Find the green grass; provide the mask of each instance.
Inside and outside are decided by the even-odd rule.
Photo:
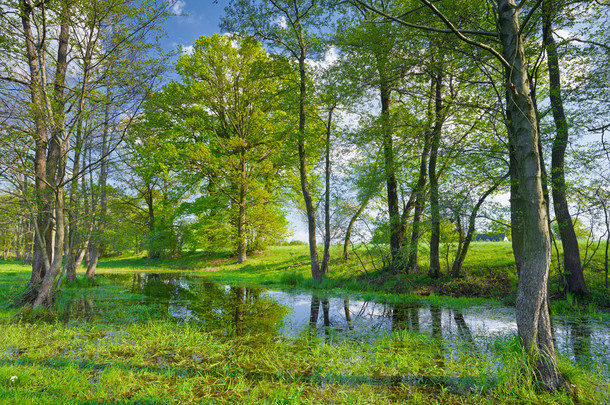
[[[58,297],[56,310],[21,311],[9,305],[29,280],[30,267],[0,260],[0,404],[76,404],[99,403],[139,404],[231,404],[310,404],[325,403],[348,404],[490,404],[600,404],[610,402],[610,387],[603,377],[559,356],[559,367],[572,386],[570,391],[547,393],[539,389],[528,367],[530,361],[516,339],[488,342],[486,350],[493,354],[491,359],[465,342],[460,343],[449,358],[443,355],[445,343],[425,335],[400,330],[380,339],[324,344],[306,332],[293,340],[272,334],[238,336],[214,325],[199,325],[168,320],[159,316],[161,310],[153,305],[122,305],[122,300],[137,301],[139,297],[100,278],[93,287],[85,280],[64,288]],[[438,306],[464,307],[484,303],[510,302],[517,283],[509,243],[475,243],[464,267],[464,277],[454,280],[445,276],[436,282],[428,278],[425,248],[421,255],[420,270],[409,275],[389,276],[379,268],[380,258],[367,256],[363,248],[359,249],[360,260],[353,254],[347,262],[339,258],[339,247],[333,247],[329,275],[321,284],[311,281],[307,246],[272,247],[264,253],[252,255],[245,264],[238,264],[229,253],[211,254],[199,252],[176,259],[150,260],[138,256],[107,258],[100,262],[97,273],[171,272],[184,273],[231,285],[258,285],[357,293],[363,298],[417,303],[423,300]],[[557,312],[583,311],[591,316],[603,313],[606,294],[602,285],[601,262],[597,256],[585,275],[595,299],[580,303],[572,297],[555,301],[552,308]],[[104,311],[115,323],[102,323],[87,319],[88,300],[97,300],[94,311]],[[76,317],[65,324],[61,314],[71,302],[77,302]]]
[[[372,343],[324,345],[305,333],[294,342],[248,335],[228,339],[221,334],[185,323],[155,322],[124,326],[118,332],[94,325],[71,326],[22,322],[3,329],[0,351],[0,403],[39,404],[115,403],[166,404],[206,403],[295,404],[331,403],[344,404],[447,403],[549,404],[566,403],[599,404],[608,399],[608,383],[570,364],[568,376],[578,386],[574,392],[544,393],[527,376],[516,379],[526,359],[519,346],[512,341],[495,343],[495,350],[505,363],[500,367],[485,361],[481,356],[473,356],[470,347],[460,348],[460,354],[447,360],[439,352],[439,342],[428,336],[406,332],[398,332]]]
[[[152,260],[139,256],[127,256],[102,259],[98,266],[98,273],[147,272],[184,272],[206,278],[213,282],[235,285],[279,286],[287,288],[338,290],[392,299],[391,295],[398,294],[402,297],[406,294],[421,301],[438,300],[438,296],[460,298],[475,298],[470,303],[500,301],[513,306],[516,292],[517,276],[510,242],[485,243],[476,241],[471,247],[463,267],[462,277],[456,279],[447,275],[446,268],[441,279],[432,280],[426,275],[429,266],[427,246],[421,245],[419,255],[419,269],[408,275],[392,275],[382,270],[382,261],[378,250],[373,254],[362,246],[346,260],[341,258],[341,246],[331,246],[330,274],[320,283],[311,280],[308,246],[274,246],[264,252],[250,255],[246,263],[238,264],[235,257],[227,252],[216,253],[198,252],[173,259],[158,259]],[[610,308],[610,294],[603,284],[603,250],[600,246],[597,254],[586,269],[585,276],[591,291],[591,300],[581,300],[581,310],[586,311],[592,301],[596,308]],[[551,271],[551,293],[557,290],[557,274],[556,259],[554,255]],[[556,312],[562,312],[562,304],[553,306]],[[574,306],[566,310],[574,311]]]

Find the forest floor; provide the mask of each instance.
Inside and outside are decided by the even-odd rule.
[[[325,344],[317,335],[301,334],[293,338],[247,333],[243,335],[212,326],[156,318],[152,313],[156,308],[137,305],[124,306],[119,296],[129,293],[102,281],[92,285],[83,277],[74,285],[64,285],[59,295],[116,298],[114,322],[66,321],[57,310],[26,310],[10,307],[11,300],[18,295],[29,278],[29,267],[15,262],[0,261],[0,404],[82,404],[105,403],[128,404],[322,404],[610,404],[610,384],[604,376],[559,354],[559,367],[572,386],[570,390],[546,394],[538,388],[528,366],[529,359],[516,338],[491,339],[482,346],[463,342],[452,348],[454,353],[447,357],[445,343],[428,335],[405,330],[392,332],[383,338]],[[140,255],[105,258],[99,263],[98,274],[175,273],[194,275],[221,284],[348,292],[379,299],[395,300],[410,297],[434,305],[467,306],[490,302],[513,303],[516,286],[516,276],[509,243],[475,243],[464,267],[463,278],[431,280],[427,274],[427,262],[421,261],[419,270],[409,275],[388,276],[383,270],[382,254],[362,247],[346,261],[339,258],[339,247],[333,248],[329,274],[322,283],[311,282],[307,246],[272,247],[265,252],[252,255],[245,264],[237,264],[231,253],[217,254],[195,252],[179,258],[150,260]],[[593,298],[581,303],[556,295],[553,311],[593,313],[604,317],[609,298],[604,285],[603,261],[595,256],[585,272]],[[89,298],[83,298],[76,311],[87,312]],[[554,266],[551,289],[556,290],[557,270]],[[423,249],[419,258],[426,260],[427,252]],[[134,295],[129,302],[138,302],[139,297]],[[89,309],[100,311],[102,306]]]

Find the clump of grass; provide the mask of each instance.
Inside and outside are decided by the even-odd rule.
[[[281,284],[295,286],[302,284],[304,281],[304,276],[296,271],[292,271],[290,272],[286,272],[281,276],[280,281]]]

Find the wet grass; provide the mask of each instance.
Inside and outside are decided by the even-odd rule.
[[[169,321],[159,314],[163,311],[154,305],[123,305],[127,302],[137,302],[139,297],[99,278],[94,286],[82,278],[76,285],[62,287],[55,310],[22,311],[9,305],[29,280],[30,267],[0,260],[0,404],[81,404],[104,403],[131,404],[312,404],[325,403],[348,404],[597,404],[610,403],[610,386],[602,375],[559,356],[559,366],[573,388],[569,391],[547,393],[540,390],[529,370],[528,358],[516,339],[487,341],[484,349],[493,356],[483,355],[480,348],[463,341],[448,351],[443,342],[427,335],[400,331],[378,339],[326,344],[305,331],[295,339],[272,334],[238,334],[234,331],[186,322]],[[462,307],[503,300],[510,304],[516,281],[510,244],[475,244],[464,269],[465,277],[455,280],[445,277],[438,281],[429,280],[425,262],[420,262],[420,270],[411,275],[390,277],[379,268],[379,258],[366,257],[364,249],[346,261],[338,258],[339,250],[334,247],[330,275],[321,283],[311,282],[307,246],[274,247],[263,253],[251,256],[246,264],[239,265],[229,253],[213,254],[199,252],[177,259],[151,260],[136,256],[103,259],[98,273],[173,272],[199,276],[223,284],[278,286],[288,288],[357,292],[364,298],[417,303],[423,301],[438,306]],[[597,300],[583,303],[572,297],[555,301],[554,311],[600,313],[607,293],[597,287],[591,288]],[[593,261],[586,275],[590,286],[601,284],[600,262]],[[103,311],[114,323],[92,322],[91,311]],[[77,318],[65,323],[61,314],[71,304]],[[106,301],[107,305],[89,305],[88,300]]]
[[[307,333],[291,341],[272,336],[230,336],[187,323],[153,321],[134,325],[126,325],[117,330],[97,325],[66,326],[59,323],[31,323],[23,321],[3,326],[0,347],[0,402],[26,404],[68,404],[91,403],[152,404],[220,403],[261,404],[305,404],[326,403],[349,404],[429,404],[433,403],[504,404],[548,404],[569,403],[598,404],[608,400],[609,387],[599,377],[568,364],[568,375],[576,388],[572,392],[542,393],[528,377],[516,377],[527,360],[514,341],[489,343],[503,362],[499,367],[476,355],[468,345],[461,347],[459,355],[448,359],[442,355],[442,343],[428,336],[402,331],[371,343],[325,345]]]

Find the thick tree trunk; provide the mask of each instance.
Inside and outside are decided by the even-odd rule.
[[[566,274],[566,286],[568,292],[581,295],[588,295],[588,289],[585,281],[581,262],[578,242],[569,210],[566,195],[567,186],[565,180],[565,154],[569,139],[568,125],[563,106],[563,101],[561,93],[561,82],[557,46],[552,33],[552,8],[551,1],[547,0],[543,2],[543,38],[547,54],[550,84],[550,99],[556,130],[556,136],[553,142],[551,165],[551,181],[554,209],[563,248],[563,254],[564,270]]]
[[[506,76],[508,89],[507,108],[510,113],[510,134],[513,138],[519,183],[520,201],[523,223],[522,263],[519,278],[516,303],[516,315],[518,331],[527,352],[536,356],[536,370],[541,384],[549,391],[565,386],[565,381],[558,371],[548,309],[548,296],[547,285],[550,266],[551,250],[548,223],[542,190],[540,161],[538,150],[538,134],[536,128],[537,120],[531,95],[527,74],[527,67],[520,35],[518,12],[513,0],[498,0],[500,38],[502,45],[502,55],[511,67]]]
[[[37,215],[34,228],[36,235],[34,239],[32,265],[32,272],[29,285],[35,286],[41,283],[45,275],[49,261],[52,256],[51,246],[52,236],[52,225],[50,211],[50,194],[46,176],[46,158],[48,139],[47,127],[44,117],[42,88],[40,74],[40,66],[38,62],[38,51],[36,47],[37,42],[34,36],[31,25],[31,15],[33,11],[28,2],[20,0],[21,20],[24,32],[30,77],[30,93],[32,105],[32,114],[35,126],[35,159],[34,163],[35,173],[35,190]]]
[[[316,238],[315,211],[308,185],[305,146],[305,129],[306,117],[305,113],[306,85],[305,51],[303,49],[299,60],[300,82],[299,115],[299,136],[298,145],[299,165],[300,179],[302,192],[306,208],[308,227],[309,244],[311,267],[312,278],[317,281],[321,281],[323,276],[320,270]]]
[[[430,194],[431,227],[430,250],[430,261],[429,276],[434,279],[439,278],[441,274],[440,269],[440,220],[439,197],[439,187],[436,169],[437,158],[441,135],[443,118],[442,117],[442,72],[435,75],[433,79],[435,91],[434,97],[435,109],[435,115],[434,126],[432,130],[432,135],[429,164]]]

